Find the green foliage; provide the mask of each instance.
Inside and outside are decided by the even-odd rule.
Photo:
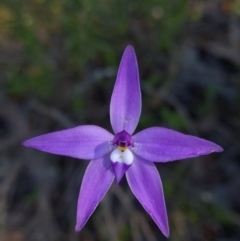
[[[173,185],[175,184],[171,181],[173,180],[164,180],[163,185],[164,193],[165,197],[172,197],[170,196],[175,195],[176,191],[176,185]]]
[[[119,239],[117,240],[122,241],[131,240],[131,227],[129,225],[125,225],[120,232]]]
[[[218,88],[214,87],[209,87],[205,92],[204,100],[199,107],[199,111],[200,116],[204,116],[208,115],[213,112],[215,107],[216,97],[219,93],[220,90]]]
[[[74,96],[71,101],[71,106],[74,112],[76,113],[80,113],[81,110],[84,109],[84,103],[83,98],[80,97],[82,96]]]
[[[234,225],[238,226],[239,224],[234,213],[228,212],[230,211],[220,206],[213,205],[209,205],[208,208],[208,212],[212,219],[217,221],[217,222],[222,224],[223,225],[228,226],[230,227]]]
[[[53,77],[58,74],[63,76],[67,73],[77,73],[78,79],[70,79],[70,81],[80,81],[85,74],[89,64],[95,64],[103,66],[117,66],[119,62],[119,58],[125,46],[130,43],[143,46],[150,43],[156,49],[160,51],[169,51],[176,40],[175,38],[180,31],[180,27],[186,18],[186,8],[187,0],[175,0],[170,2],[166,0],[157,1],[155,0],[137,2],[132,0],[131,1],[105,0],[101,1],[95,0],[90,1],[84,0],[53,0],[49,1],[43,0],[28,0],[24,1],[10,0],[12,1],[4,0],[0,7],[1,10],[0,23],[4,23],[3,26],[8,26],[3,31],[7,30],[9,36],[21,46],[22,61],[15,66],[8,69],[7,82],[6,86],[8,91],[12,94],[23,96],[30,94],[46,98],[50,97],[50,93],[54,91],[55,86],[61,85],[61,80]],[[61,61],[61,67],[58,66]]]
[[[165,106],[164,105],[161,109],[160,113],[162,117],[163,120],[167,123],[168,123],[169,128],[171,128],[177,130],[185,130],[187,129],[187,125],[188,123],[175,111],[177,110],[173,110]]]
[[[38,190],[34,190],[36,191],[33,191],[26,196],[24,200],[27,205],[32,205],[37,202],[37,201],[39,198],[40,192]]]

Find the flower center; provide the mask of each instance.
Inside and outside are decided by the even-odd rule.
[[[133,161],[134,157],[132,151],[127,147],[131,146],[134,147],[131,135],[124,130],[115,135],[115,136],[112,143],[113,145],[117,146],[117,148],[113,150],[110,156],[111,161],[114,163],[124,163],[128,165],[131,165]]]
[[[110,159],[112,163],[112,167],[116,178],[116,182],[119,183],[121,179],[133,162],[134,158],[134,156],[132,152],[128,147],[130,146],[134,147],[131,135],[124,130],[115,135],[112,144],[117,147],[112,151],[110,155]]]
[[[120,151],[124,152],[129,146],[134,146],[133,143],[131,135],[124,130],[116,134],[113,140],[113,145],[116,145]]]

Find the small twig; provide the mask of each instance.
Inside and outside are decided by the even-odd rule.
[[[219,58],[227,60],[232,63],[238,66],[240,65],[240,56],[239,52],[234,49],[227,46],[222,45],[215,42],[207,41],[202,41],[198,43],[197,46],[203,49],[207,52],[212,54],[218,57]]]
[[[104,199],[103,199],[101,203],[102,208],[101,212],[102,211],[106,224],[107,230],[108,228],[108,233],[109,237],[108,239],[112,241],[117,241],[118,239],[118,231],[116,225],[113,224],[116,223],[112,213],[111,212],[111,205],[110,201],[111,195],[112,192],[108,192],[108,196],[107,194]]]
[[[197,128],[197,127],[191,119],[186,107],[174,96],[172,95],[167,91],[166,91],[164,87],[162,90],[155,90],[152,88],[145,86],[143,86],[143,90],[151,96],[159,98],[163,100],[167,103],[174,107],[179,114],[184,120],[187,124],[186,126],[187,126],[189,133],[197,135],[196,134],[198,133]]]
[[[48,107],[41,103],[35,100],[34,100],[30,102],[30,108],[36,111],[41,114],[46,116],[52,119],[58,123],[63,127],[65,128],[69,128],[75,126],[74,122],[68,117],[64,114],[58,110],[52,107]]]
[[[141,240],[140,228],[138,227],[140,226],[142,231],[149,241],[156,241],[157,239],[151,229],[148,223],[142,214],[133,207],[132,202],[132,201],[129,195],[126,194],[120,186],[117,187],[119,188],[112,189],[114,193],[119,199],[119,200],[123,205],[129,213],[130,217],[130,223],[132,227],[132,234],[133,240],[137,241]]]

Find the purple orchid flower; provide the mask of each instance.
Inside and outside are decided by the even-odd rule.
[[[159,174],[153,162],[166,162],[195,157],[208,154],[214,152],[221,152],[223,149],[219,146],[209,141],[196,137],[190,135],[186,135],[173,130],[159,127],[152,127],[133,134],[138,123],[141,111],[141,95],[137,61],[133,46],[128,46],[123,55],[118,72],[117,78],[111,99],[110,110],[110,116],[111,124],[115,135],[113,135],[103,128],[93,125],[85,125],[65,130],[42,135],[28,140],[22,144],[28,147],[32,147],[46,152],[68,156],[81,159],[92,160],[88,166],[84,175],[79,196],[77,210],[77,218],[76,231],[80,231],[108,190],[115,178],[118,185],[124,174],[126,174],[127,181],[133,193],[145,209],[151,216],[159,228],[165,236],[169,237],[169,230],[168,221],[162,185]]]

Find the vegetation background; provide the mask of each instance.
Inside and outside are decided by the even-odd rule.
[[[118,186],[114,184],[86,225],[80,233],[74,233],[77,200],[80,184],[88,162],[75,159],[48,154],[22,147],[21,142],[30,137],[87,123],[99,125],[111,130],[109,119],[109,104],[119,62],[124,49],[129,43],[134,46],[138,58],[143,99],[143,108],[138,130],[151,126],[162,126],[202,137],[217,143],[225,149],[224,153],[210,155],[183,161],[157,165],[163,182],[171,232],[170,241],[240,241],[240,235],[240,72],[240,0],[151,0],[145,1],[117,0],[1,0],[0,5],[0,241],[96,241],[100,240],[113,241],[152,241],[167,240],[130,192],[125,179]]]

